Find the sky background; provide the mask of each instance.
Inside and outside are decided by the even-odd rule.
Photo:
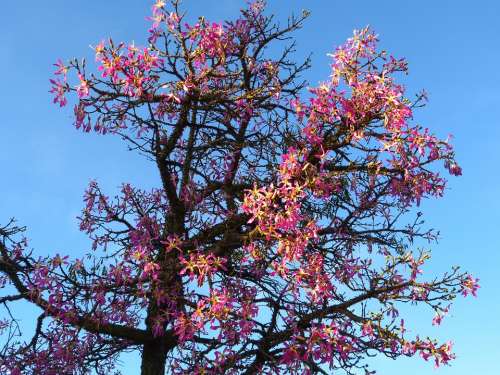
[[[423,336],[430,335],[454,342],[457,358],[451,367],[438,369],[418,358],[396,360],[376,359],[371,362],[381,375],[460,375],[471,374],[500,375],[500,293],[498,288],[500,259],[500,173],[500,71],[499,27],[500,1],[474,1],[337,1],[329,0],[289,1],[269,0],[269,10],[282,19],[294,11],[299,14],[305,6],[312,13],[304,28],[296,34],[298,45],[297,59],[313,52],[313,68],[305,75],[312,85],[328,78],[330,61],[326,54],[352,34],[353,29],[370,25],[380,35],[381,47],[398,57],[407,57],[411,75],[401,78],[410,93],[426,88],[430,99],[429,106],[416,112],[415,120],[443,137],[453,133],[457,155],[464,172],[463,177],[451,179],[444,199],[427,201],[422,207],[429,226],[440,229],[441,241],[433,247],[432,267],[426,270],[428,275],[445,271],[453,265],[461,265],[480,279],[481,289],[477,299],[459,299],[439,330],[431,326],[431,312],[413,311],[404,318]],[[37,253],[64,253],[79,255],[88,250],[90,244],[78,230],[76,218],[82,206],[82,194],[90,179],[96,179],[110,196],[126,181],[141,187],[156,186],[158,180],[151,165],[136,155],[129,153],[118,139],[84,134],[73,129],[71,107],[60,110],[52,104],[48,90],[54,62],[59,58],[86,57],[92,63],[92,51],[89,47],[110,36],[116,41],[145,43],[151,0],[58,0],[42,1],[3,1],[0,14],[0,109],[0,225],[14,215],[20,224],[28,226],[28,237]],[[193,18],[203,14],[209,20],[218,21],[235,16],[244,2],[235,0],[185,0],[184,6]],[[139,374],[134,358],[126,358],[124,375]],[[33,316],[24,311],[25,321]]]

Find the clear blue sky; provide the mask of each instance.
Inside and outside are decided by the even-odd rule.
[[[463,375],[467,374],[500,375],[500,294],[499,290],[500,240],[500,30],[499,26],[500,2],[493,0],[485,1],[448,0],[400,1],[269,0],[270,10],[282,18],[294,10],[298,13],[304,6],[313,13],[303,30],[297,33],[299,54],[313,53],[313,66],[306,78],[313,84],[327,77],[329,60],[325,55],[350,35],[353,29],[370,24],[380,36],[383,48],[398,56],[405,56],[410,64],[410,75],[403,79],[410,93],[424,88],[430,93],[430,105],[416,114],[416,120],[441,135],[454,134],[456,150],[464,172],[462,178],[453,178],[444,199],[429,201],[423,205],[428,225],[440,229],[442,240],[433,249],[432,272],[444,271],[457,263],[481,278],[481,287],[478,299],[459,299],[439,331],[430,325],[432,314],[417,312],[409,315],[419,332],[453,340],[458,358],[451,368],[434,369],[432,365],[419,359],[373,360],[382,375]],[[126,150],[117,139],[82,134],[73,129],[71,109],[59,110],[51,103],[48,81],[56,59],[87,56],[92,62],[91,45],[110,35],[116,41],[145,43],[147,22],[151,1],[147,0],[62,0],[40,1],[4,1],[0,13],[0,64],[1,80],[0,103],[2,114],[0,121],[0,223],[13,216],[29,228],[28,236],[37,252],[80,254],[89,248],[89,244],[77,228],[75,217],[81,208],[83,191],[90,179],[97,179],[111,196],[123,180],[147,187],[158,183],[152,166]],[[243,1],[233,0],[185,0],[185,6],[193,16],[204,15],[211,20],[218,21],[236,14]],[[127,366],[126,375],[139,373]]]

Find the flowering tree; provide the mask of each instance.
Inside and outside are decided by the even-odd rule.
[[[264,13],[262,1],[250,3],[237,20],[214,24],[202,18],[195,24],[187,24],[177,2],[157,1],[153,7],[148,48],[102,41],[94,49],[99,72],[89,73],[80,61],[57,62],[56,78],[51,81],[55,102],[64,107],[68,93],[79,97],[74,108],[76,129],[119,137],[133,149],[153,161],[162,184],[149,192],[125,183],[113,200],[93,181],[85,192],[80,227],[93,241],[91,253],[77,260],[61,255],[34,258],[20,228],[11,223],[0,229],[0,282],[3,292],[0,299],[7,312],[0,324],[4,345],[0,355],[0,372],[14,374],[112,374],[119,353],[138,350],[142,356],[141,375],[175,374],[334,373],[338,370],[351,374],[367,368],[364,359],[377,353],[391,357],[418,355],[439,365],[454,359],[450,344],[409,334],[397,310],[404,304],[426,305],[435,313],[433,324],[439,324],[457,294],[476,294],[477,280],[455,268],[441,276],[425,280],[420,273],[430,253],[419,249],[417,244],[437,239],[435,231],[422,229],[422,216],[413,209],[424,198],[442,196],[446,181],[438,174],[439,161],[453,176],[462,174],[449,143],[437,138],[427,129],[412,124],[412,111],[426,100],[423,94],[411,100],[404,96],[404,88],[395,83],[394,75],[407,70],[406,63],[377,50],[377,37],[368,29],[362,29],[332,53],[331,77],[319,86],[306,89],[299,76],[310,63],[296,64],[290,59],[295,47],[288,34],[300,28],[308,13],[292,18],[282,27]],[[22,300],[40,311],[32,337],[25,336],[8,306]],[[288,43],[277,56],[268,47]]]

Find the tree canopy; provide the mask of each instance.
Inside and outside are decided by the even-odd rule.
[[[394,357],[419,355],[438,366],[454,359],[450,341],[442,343],[407,332],[413,316],[398,316],[403,304],[425,305],[436,313],[432,324],[439,325],[457,294],[477,294],[478,280],[454,267],[446,274],[425,279],[420,272],[431,254],[420,245],[438,239],[436,231],[425,228],[422,214],[415,209],[423,199],[442,196],[447,182],[440,174],[461,175],[451,144],[413,122],[413,111],[425,103],[425,92],[410,99],[395,78],[408,70],[406,62],[378,49],[378,38],[368,27],[357,31],[331,54],[331,75],[318,85],[311,87],[301,78],[311,61],[294,62],[295,44],[292,35],[304,22],[309,13],[290,17],[284,25],[266,13],[264,1],[250,2],[237,19],[214,24],[202,17],[189,25],[178,1],[157,0],[153,7],[147,47],[102,40],[94,48],[97,70],[90,71],[83,60],[57,61],[51,91],[57,104],[64,106],[75,97],[74,113],[76,129],[120,138],[130,149],[151,160],[161,182],[156,189],[146,190],[124,183],[115,197],[109,197],[94,180],[85,192],[79,228],[93,241],[90,252],[75,260],[61,254],[35,257],[23,235],[24,229],[11,222],[0,228],[0,300],[6,312],[0,326],[5,345],[0,353],[0,372],[13,374],[109,374],[116,370],[116,360],[121,353],[138,350],[142,355],[141,374],[219,374],[370,373],[365,359],[376,354]],[[23,300],[40,311],[33,334],[29,339],[8,306]]]

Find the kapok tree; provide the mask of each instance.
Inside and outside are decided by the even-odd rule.
[[[424,229],[422,215],[413,208],[424,198],[442,196],[446,181],[439,175],[440,161],[452,175],[461,175],[450,144],[411,122],[413,110],[424,102],[424,94],[408,100],[393,75],[408,70],[405,61],[377,51],[377,38],[368,28],[358,31],[332,54],[331,76],[317,87],[307,88],[300,76],[310,63],[295,64],[290,56],[295,49],[289,34],[300,28],[308,13],[292,18],[282,27],[264,13],[262,1],[251,3],[236,20],[213,24],[202,17],[196,24],[187,24],[176,0],[168,4],[160,0],[154,5],[148,47],[102,42],[94,47],[98,71],[91,74],[81,61],[58,62],[52,90],[60,107],[67,103],[66,96],[76,94],[75,126],[83,131],[118,136],[134,150],[152,160],[162,183],[149,192],[125,183],[113,200],[93,181],[85,192],[80,227],[93,241],[91,253],[77,260],[59,255],[34,258],[21,229],[12,223],[1,228],[0,264],[3,307],[24,300],[40,311],[33,336],[27,336],[13,316],[6,314],[1,326],[5,345],[0,355],[0,372],[14,374],[111,374],[120,353],[138,350],[142,355],[141,374],[235,374],[354,373],[367,368],[365,358],[378,353],[392,358],[417,355],[441,365],[454,358],[450,342],[442,343],[406,331],[413,316],[397,317],[402,304],[425,305],[435,312],[433,323],[438,325],[457,294],[476,294],[477,280],[455,268],[440,277],[424,278],[420,272],[430,254],[418,247],[436,239],[436,232]],[[66,76],[73,71],[76,83]]]

